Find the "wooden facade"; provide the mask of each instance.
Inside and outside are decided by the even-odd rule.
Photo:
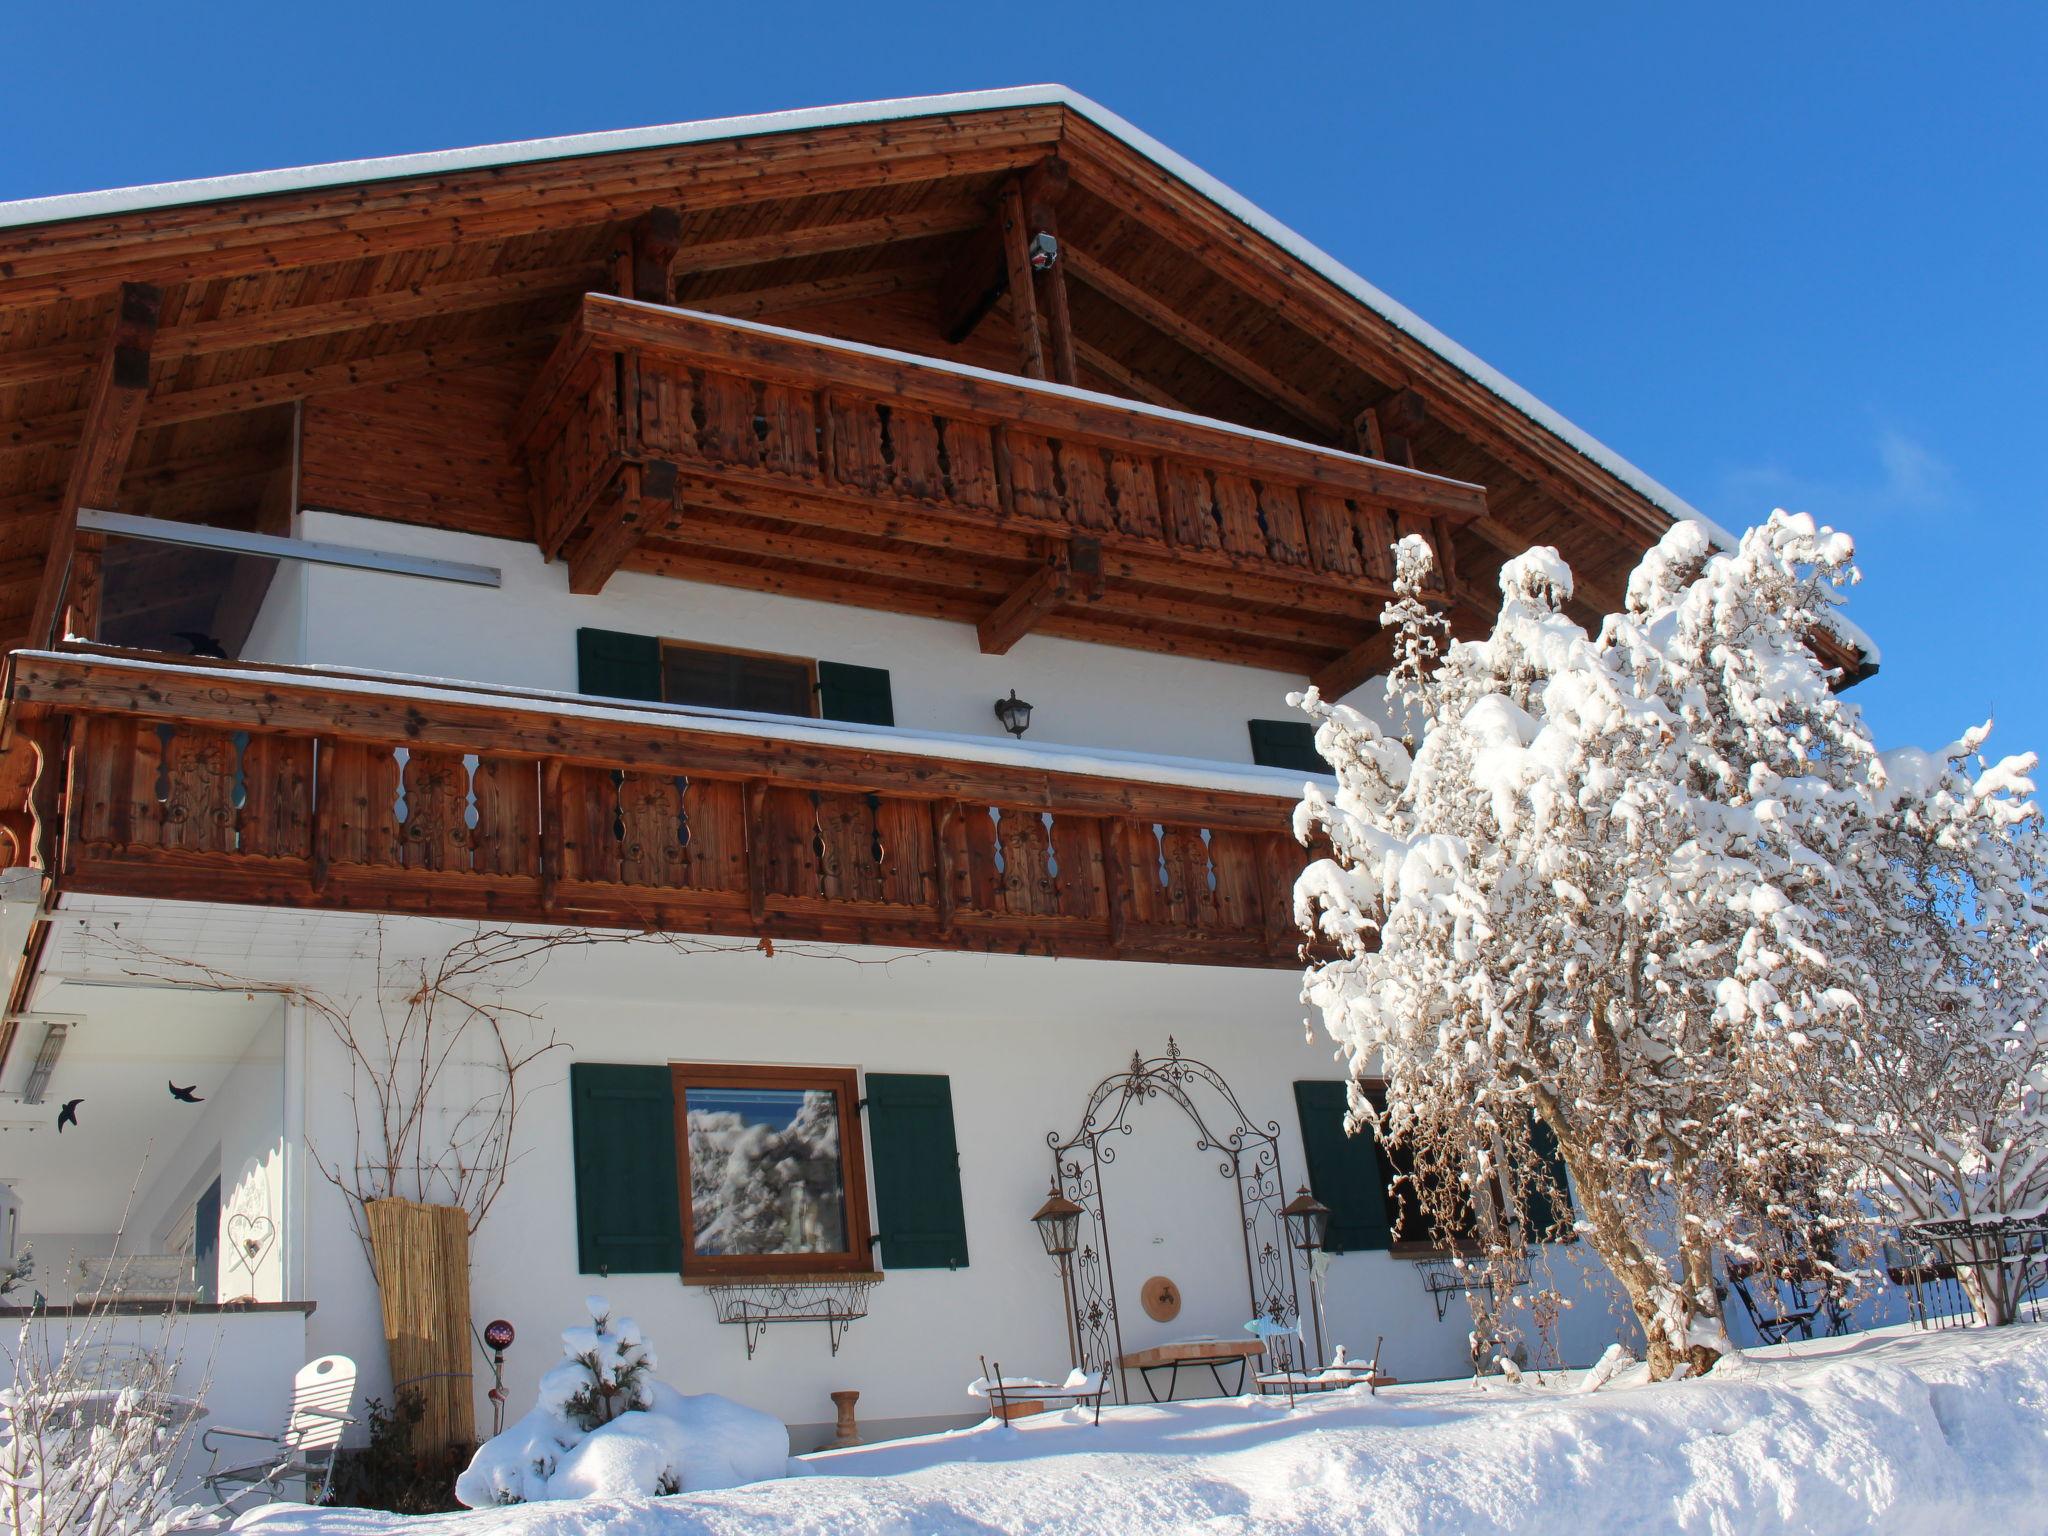
[[[516,437],[531,471],[535,535],[545,553],[568,559],[572,591],[595,592],[632,552],[657,552],[678,576],[747,551],[756,529],[775,532],[793,562],[828,562],[844,536],[889,540],[902,572],[958,593],[941,617],[975,613],[984,650],[1005,651],[1026,629],[1236,661],[1277,652],[1288,669],[1309,669],[1378,630],[1377,612],[1391,594],[1391,544],[1415,532],[1452,556],[1448,531],[1484,513],[1479,488],[1213,424],[781,332],[589,295],[523,405]],[[867,591],[868,605],[899,609],[917,600],[893,581]]]
[[[51,658],[69,635],[163,650],[180,630],[247,635],[263,582],[200,551],[161,556],[142,582],[77,519],[86,507],[282,534],[303,507],[534,543],[588,593],[623,569],[964,623],[996,654],[1031,632],[1277,670],[1341,695],[1384,667],[1390,542],[1417,532],[1437,549],[1438,598],[1461,629],[1483,621],[1501,561],[1542,542],[1572,563],[1582,618],[1619,605],[1622,577],[1671,519],[1642,489],[1370,301],[1057,91],[964,107],[489,155],[102,207],[0,223],[0,645],[14,651],[0,768],[4,845],[72,890],[1019,951],[1281,965],[1294,956],[1285,801],[1010,770],[928,755],[838,751],[671,726],[638,734],[529,707],[417,702],[306,676],[284,689],[229,670],[208,681],[90,653]],[[1848,672],[1859,658],[1820,636]]]
[[[615,718],[617,713],[568,714],[511,697],[337,690],[329,678],[155,663],[115,654],[19,654],[12,658],[7,697],[18,741],[36,760],[25,813],[2,822],[13,855],[75,892],[914,947],[1260,966],[1299,963],[1290,892],[1304,853],[1288,832],[1292,796],[1258,796],[851,746]]]

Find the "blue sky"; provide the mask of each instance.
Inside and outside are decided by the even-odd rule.
[[[1994,749],[2048,746],[2038,623],[2048,606],[2042,416],[2048,357],[2048,127],[2042,107],[2048,7],[1859,5],[1170,4],[728,4],[253,5],[221,0],[185,10],[113,2],[0,8],[0,198],[886,96],[1058,80],[1091,95],[1236,187],[1725,523],[1742,526],[1784,503],[1854,532],[1866,574],[1852,610],[1885,648],[1884,674],[1856,691],[1883,744],[1938,744],[1995,710]]]

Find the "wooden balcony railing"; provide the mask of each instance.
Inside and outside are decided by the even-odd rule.
[[[1057,771],[832,741],[823,729],[789,740],[631,712],[297,670],[166,664],[113,653],[17,653],[10,659],[8,764],[31,809],[4,827],[14,860],[49,870],[63,891],[936,948],[1268,966],[1295,960],[1290,889],[1304,856],[1287,831],[1292,798]]]
[[[596,591],[629,558],[702,579],[755,583],[764,565],[783,573],[782,590],[829,595],[805,581],[859,575],[841,599],[979,621],[985,650],[1001,650],[1030,628],[1087,639],[1285,665],[1309,672],[1377,633],[1396,538],[1417,532],[1438,548],[1439,580],[1453,580],[1447,527],[1483,513],[1483,489],[1322,448],[1097,395],[761,326],[590,294],[528,396],[517,431],[533,481],[536,538],[547,555],[568,560],[573,590]]]

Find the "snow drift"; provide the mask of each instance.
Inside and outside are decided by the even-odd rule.
[[[1588,1393],[1585,1372],[1421,1385],[1284,1402],[1234,1399],[1106,1409],[1100,1429],[1070,1413],[801,1458],[814,1476],[692,1496],[544,1504],[419,1520],[362,1511],[282,1507],[255,1513],[237,1525],[265,1536],[637,1536],[1052,1532],[1133,1536],[1185,1532],[1478,1536],[1482,1533],[1763,1536],[1883,1531],[1928,1536],[1995,1530],[2002,1536],[2048,1534],[2048,1326],[1926,1334],[1892,1331],[1780,1347],[1731,1360],[1709,1377],[1650,1385],[1637,1365]]]

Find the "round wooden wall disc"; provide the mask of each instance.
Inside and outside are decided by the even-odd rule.
[[[1155,1321],[1168,1322],[1178,1316],[1182,1303],[1179,1287],[1173,1280],[1163,1276],[1154,1276],[1146,1280],[1141,1289],[1141,1303],[1146,1314]]]

